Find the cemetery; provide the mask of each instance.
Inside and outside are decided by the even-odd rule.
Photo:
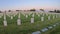
[[[16,12],[12,11],[13,12],[8,12],[4,11],[6,12],[0,13],[0,34],[45,34],[46,31],[46,33],[49,32],[60,25],[60,14],[58,13],[49,13],[41,12],[43,13],[39,12],[35,12],[31,11],[33,12],[28,12],[20,11]]]

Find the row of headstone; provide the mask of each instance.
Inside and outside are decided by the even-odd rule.
[[[17,25],[21,25],[20,13],[19,13],[17,21]],[[4,16],[4,26],[7,26],[6,15],[5,13]],[[34,13],[32,14],[31,23],[34,23]],[[44,21],[44,13],[42,17],[41,16],[41,21]],[[48,20],[52,19],[51,18],[51,16],[48,16]],[[54,14],[53,16],[53,20],[55,18]],[[26,18],[28,18],[28,15],[26,15]],[[11,16],[11,19],[13,19],[13,16]],[[56,17],[58,17],[57,14]]]
[[[45,13],[47,14],[45,15],[48,16],[48,20],[52,19],[51,18],[50,14]],[[45,14],[42,13],[43,18],[42,16],[41,19],[41,21],[44,21],[44,16]],[[53,13],[52,16],[53,14],[53,19],[55,19],[55,16],[56,16],[57,19],[57,16],[55,15]],[[40,16],[37,12],[36,14],[40,17]]]
[[[37,32],[33,32],[32,34],[41,34],[41,32],[39,31],[35,31]]]
[[[52,17],[48,16],[48,20],[52,19],[50,18]]]
[[[49,29],[45,28],[40,31],[45,32]]]
[[[42,29],[41,31],[37,31],[32,33],[32,34],[41,34],[41,31],[44,32],[48,31],[48,29],[52,29],[54,27],[50,26],[47,28]],[[44,17],[41,17],[41,21],[44,21]],[[48,16],[48,20],[50,20],[51,19],[51,16]],[[55,18],[55,16],[53,15],[53,20]],[[55,28],[56,24],[53,25]],[[59,17],[56,15],[56,18]],[[44,16],[44,15],[43,15]],[[57,23],[58,24],[58,23]]]
[[[6,25],[7,27],[7,21],[5,20],[3,22],[5,27]]]
[[[34,23],[34,13],[32,14],[31,23]]]
[[[41,21],[44,21],[44,13],[42,17],[41,16]],[[48,16],[48,20],[51,20],[51,16]],[[32,19],[31,17],[31,23],[33,21],[34,22],[34,20],[33,20],[34,18]],[[55,15],[53,15],[53,19],[55,19]],[[34,17],[34,15],[33,13],[32,17]]]
[[[7,26],[6,14],[5,12],[4,14],[4,22],[3,20],[4,26]]]
[[[17,25],[21,25],[20,13],[19,13],[17,21]]]
[[[53,28],[54,27],[55,27],[60,23],[57,23],[51,26],[49,26],[40,30],[40,31],[33,32],[32,34],[40,34],[49,30]]]

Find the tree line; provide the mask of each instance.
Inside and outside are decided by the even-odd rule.
[[[48,11],[51,12],[56,13],[60,13],[60,10],[56,10],[52,11]]]
[[[52,11],[48,11],[50,12],[55,13],[60,13],[60,10],[56,10]],[[34,9],[26,10],[29,11],[36,11],[36,9],[32,8]],[[39,10],[44,12],[46,10],[42,9],[39,9]],[[8,10],[8,12],[11,12],[11,10]],[[23,11],[21,10],[15,10],[18,11]],[[2,13],[1,9],[0,12],[1,13]],[[25,10],[24,9],[24,11],[25,11]]]

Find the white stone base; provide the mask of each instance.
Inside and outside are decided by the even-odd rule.
[[[50,16],[48,16],[48,20],[50,20]]]
[[[21,25],[21,20],[19,18],[17,21],[17,25]]]
[[[26,18],[28,18],[28,15],[26,15]]]
[[[7,27],[7,21],[5,20],[3,22],[5,27],[6,25]]]
[[[41,17],[41,21],[44,21],[44,17]]]
[[[33,32],[32,34],[41,34],[41,32],[39,31],[35,31],[37,32]]]
[[[31,18],[31,23],[34,23],[34,18]]]
[[[13,19],[12,15],[11,18],[12,19]]]

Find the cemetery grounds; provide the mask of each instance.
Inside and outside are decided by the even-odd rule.
[[[0,13],[0,34],[31,34],[36,31],[41,31],[41,34],[60,34],[60,28],[59,30],[60,26],[59,28],[60,24],[60,14],[58,13],[47,13],[41,12],[43,13],[39,12],[27,12],[21,11],[23,12],[6,12],[6,14],[2,13]],[[51,29],[48,29],[48,31],[42,32],[41,29],[46,28],[55,24],[58,23],[59,23],[59,24]],[[4,26],[4,21],[3,23],[4,19],[4,14],[6,16],[7,26]],[[17,24],[17,20],[19,19],[21,20],[20,24]],[[31,22],[31,17],[32,18],[34,18],[34,20],[32,20],[34,22]],[[20,18],[18,17],[20,16]],[[49,17],[50,15],[50,19]],[[43,17],[43,18],[42,19],[42,17]],[[20,15],[19,15],[19,14],[20,14]]]

